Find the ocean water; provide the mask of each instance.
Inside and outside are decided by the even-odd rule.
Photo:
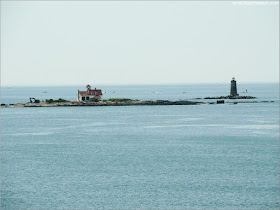
[[[256,84],[250,86],[248,95],[258,96],[258,100],[275,100],[272,103],[171,106],[90,107],[1,108],[1,209],[279,209],[279,90],[276,84]],[[107,87],[108,93],[120,97],[144,99],[167,99],[172,100],[211,96],[227,95],[228,87],[221,85],[191,85],[187,86],[129,86]],[[17,103],[29,96],[40,97],[41,91],[36,88],[12,88],[2,88],[1,103]],[[63,88],[45,88],[52,98],[76,99],[70,94],[75,87]],[[13,95],[9,94],[12,89],[17,90]]]

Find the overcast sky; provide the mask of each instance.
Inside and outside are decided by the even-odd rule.
[[[238,82],[279,82],[279,5],[237,5],[233,2],[228,1],[218,2],[202,1],[198,2],[188,1],[128,1],[114,2],[88,1],[32,2],[1,1],[1,86],[59,85],[110,84],[177,84],[200,83],[228,83],[234,75]]]

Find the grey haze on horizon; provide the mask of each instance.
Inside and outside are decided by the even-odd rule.
[[[228,83],[234,75],[239,83],[262,83],[279,82],[279,5],[236,5],[229,1],[220,2],[166,1],[104,1],[86,1],[82,2],[74,1],[38,1],[1,1],[1,86],[41,86],[97,84],[109,85],[134,84],[177,84],[200,83]]]

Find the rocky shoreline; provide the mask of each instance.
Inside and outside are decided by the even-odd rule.
[[[212,97],[198,98],[195,99],[256,99],[256,97],[250,96],[241,96],[237,95],[239,96],[226,96]]]
[[[60,107],[91,106],[149,106],[158,105],[156,106],[163,105],[190,105],[211,104],[219,104],[217,100],[217,102],[205,102],[189,101],[185,100],[179,101],[157,100],[130,100],[126,101],[110,101],[88,102],[79,102],[75,101],[59,102],[54,102],[50,103],[46,102],[34,103],[29,102],[25,103],[11,104],[1,104],[1,107],[53,107]],[[247,103],[272,103],[275,101],[239,101],[237,102],[223,102],[226,103],[230,104]]]
[[[154,105],[193,105],[202,104],[203,102],[183,101],[178,101],[158,100],[142,100],[144,101],[139,100],[131,101],[133,100],[129,101],[109,101],[89,102],[80,102],[74,101],[64,102],[60,102],[46,103],[48,102],[32,103],[29,102],[25,103],[12,104],[6,105],[1,105],[1,107],[48,107],[69,106],[133,106]]]

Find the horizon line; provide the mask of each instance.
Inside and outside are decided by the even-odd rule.
[[[153,85],[151,86],[166,85],[211,85],[226,84],[230,84],[230,80],[229,82],[211,82],[193,83],[140,83],[132,84],[127,83],[121,84],[107,83],[98,83],[93,86],[148,86]],[[92,83],[89,83],[85,84],[67,84],[63,85],[59,84],[43,85],[0,85],[0,87],[58,87],[67,86],[65,87],[74,86],[86,86],[87,84],[91,84],[93,87]],[[279,82],[275,81],[273,82],[238,82],[238,84],[279,84]]]

